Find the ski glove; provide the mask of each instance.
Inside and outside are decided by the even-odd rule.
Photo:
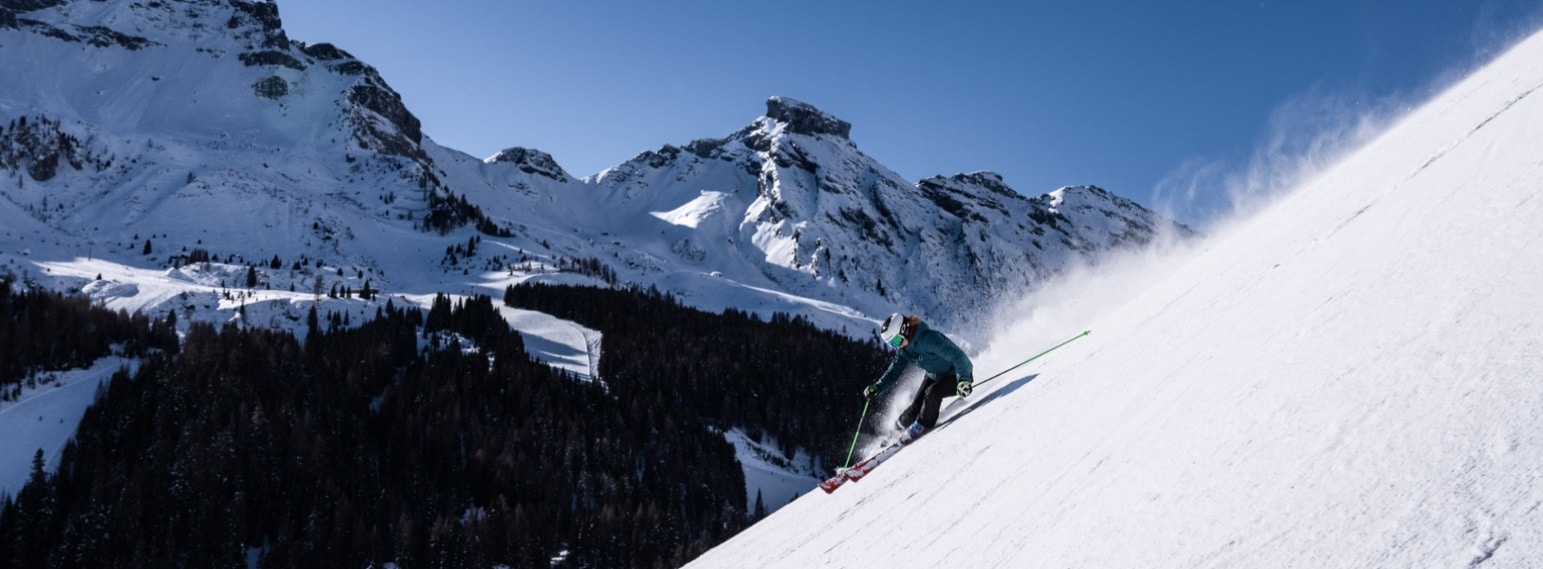
[[[957,383],[956,393],[961,397],[967,397],[972,393],[973,387],[973,382],[966,380],[962,380]]]
[[[879,387],[878,384],[873,384],[868,386],[864,389],[862,393],[865,400],[871,400],[876,397],[879,391]]]

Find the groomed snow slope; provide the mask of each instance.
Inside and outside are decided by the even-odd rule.
[[[814,491],[697,560],[691,567],[1543,567],[1543,196],[1543,37],[1537,34],[1400,121],[1380,137],[1228,234],[1216,238],[1172,273],[1098,319],[1052,326],[1041,319],[1014,327],[976,360],[984,376],[1056,341],[1091,326],[1093,334],[985,388],[973,400],[1004,393],[914,444],[861,481],[829,495]]]

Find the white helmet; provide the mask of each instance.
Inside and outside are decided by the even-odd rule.
[[[906,332],[905,317],[899,313],[893,313],[883,324],[880,331],[880,335],[883,342],[897,348],[904,344],[904,337]]]

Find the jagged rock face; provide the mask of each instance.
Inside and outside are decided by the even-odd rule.
[[[347,95],[348,101],[360,109],[372,112],[381,117],[395,129],[387,129],[365,117],[356,118],[356,139],[366,148],[370,147],[370,141],[375,141],[380,151],[388,154],[406,157],[422,162],[426,159],[420,146],[422,140],[421,123],[405,106],[396,92],[382,83],[367,81],[350,88]],[[373,76],[368,79],[378,79]]]
[[[62,166],[82,171],[88,161],[101,167],[97,158],[90,155],[77,138],[64,132],[59,122],[41,118],[29,120],[25,117],[0,127],[0,169],[25,170],[32,181],[47,182],[58,175]]]
[[[328,61],[332,61],[346,59],[354,59],[354,56],[343,50],[329,43],[317,43],[319,44],[310,45],[303,48],[304,53],[319,60]]]
[[[263,38],[261,46],[272,49],[287,49],[290,43],[284,30],[279,15],[277,5],[271,2],[248,2],[241,0],[231,0],[230,5],[236,9],[237,13],[231,17],[227,24],[228,28],[235,29],[245,25],[245,20],[252,20],[261,31]]]
[[[572,179],[549,154],[538,150],[516,147],[512,147],[501,152],[491,159],[492,162],[513,164],[525,173],[538,175],[556,181],[564,182]]]
[[[823,112],[812,106],[786,97],[772,97],[767,102],[767,117],[787,125],[790,132],[807,135],[830,134],[844,138],[849,138],[851,124]]]

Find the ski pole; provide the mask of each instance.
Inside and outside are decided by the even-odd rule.
[[[871,399],[868,399],[865,403],[859,422],[857,431],[854,435],[849,453],[842,469],[844,471],[850,466],[850,462],[854,452],[861,431],[861,427],[871,404]]]
[[[1081,338],[1090,334],[1091,330],[1087,330],[1075,336],[1028,359],[982,381],[974,384],[977,387],[1031,362],[1077,339]]]

